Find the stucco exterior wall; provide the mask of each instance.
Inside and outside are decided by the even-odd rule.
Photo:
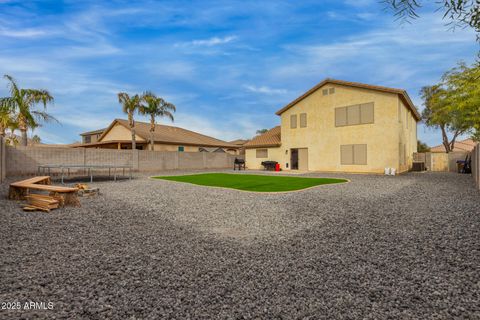
[[[263,165],[262,167],[260,162],[270,160],[280,162],[279,159],[283,159],[281,155],[282,149],[279,147],[276,148],[258,148],[261,149],[268,149],[268,157],[266,158],[256,158],[256,149],[246,149],[245,151],[246,167],[249,169],[263,169]]]
[[[292,148],[308,148],[308,171],[320,171],[374,173],[383,173],[385,167],[396,168],[398,173],[407,170],[412,164],[412,156],[416,149],[416,123],[411,113],[396,94],[337,85],[327,84],[281,114],[281,134],[282,146],[269,152],[268,160],[278,161],[283,170],[290,170],[290,154]],[[374,123],[335,127],[335,108],[367,103],[374,102]],[[340,145],[367,144],[367,165],[341,165],[341,158]],[[255,149],[248,149],[246,153],[247,167],[257,169],[260,162],[268,159],[255,159]],[[400,143],[406,143],[407,164],[400,168]],[[307,124],[306,128],[301,128],[298,121],[300,113],[307,113]],[[297,115],[297,127],[292,129],[290,125],[291,115]],[[335,88],[335,93],[324,96],[321,91],[326,88]],[[401,111],[402,121],[399,120],[399,108]],[[408,129],[406,119],[410,119]]]
[[[417,152],[417,127],[415,119],[412,113],[402,101],[398,99],[399,108],[398,108],[397,112],[399,139],[398,137],[399,142],[398,147],[400,147],[400,144],[405,144],[406,156],[406,164],[404,165],[401,164],[400,154],[400,150],[398,151],[399,157],[399,163],[397,171],[402,172],[408,171],[412,167],[413,161],[413,154]]]
[[[102,143],[104,141],[127,140],[131,140],[132,134],[131,136],[131,131],[122,125],[116,123],[105,136],[101,139]],[[146,140],[142,138],[137,135],[136,136],[136,141],[144,141]]]
[[[82,137],[82,143],[94,143],[98,141],[101,135],[101,133],[96,133],[92,134],[84,135]],[[86,141],[88,136],[89,138],[90,136],[90,141],[88,142]]]

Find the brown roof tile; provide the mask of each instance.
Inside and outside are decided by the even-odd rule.
[[[474,148],[476,145],[478,143],[471,139],[466,139],[464,140],[455,142],[453,152],[471,152]],[[433,147],[432,147],[430,151],[434,153],[438,153],[445,152],[445,148],[443,144]]]
[[[419,121],[421,117],[419,113],[405,90],[380,86],[365,84],[356,82],[352,82],[327,78],[319,83],[299,97],[294,100],[281,109],[276,112],[277,115],[280,115],[284,112],[289,109],[297,103],[316,91],[323,86],[329,83],[347,86],[360,88],[373,90],[398,94],[403,101],[410,109],[413,113],[417,120]]]
[[[208,136],[178,127],[156,124],[154,135],[154,141],[156,142],[168,144],[192,145],[199,146],[221,147],[234,148],[239,148],[236,145]],[[150,134],[150,123],[135,121],[135,131],[137,135],[146,140],[149,140]],[[129,129],[128,121],[123,119],[115,119],[109,127],[107,128],[99,139],[101,141],[108,131],[117,123],[124,126]]]
[[[228,142],[235,145],[242,146],[250,140],[242,139],[235,139],[237,140],[230,141]]]
[[[265,133],[255,137],[244,145],[245,148],[268,147],[277,147],[281,145],[281,128],[280,126],[276,126]]]
[[[100,129],[86,132],[80,133],[81,136],[88,135],[103,133],[106,129],[107,128],[102,128],[104,129]]]

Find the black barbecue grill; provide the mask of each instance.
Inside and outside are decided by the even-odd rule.
[[[278,162],[274,161],[264,161],[262,162],[261,163],[261,164],[264,168],[264,170],[274,171],[276,166]]]
[[[235,158],[234,163],[234,171],[238,168],[239,172],[243,167],[243,170],[245,170],[245,160],[243,159]]]

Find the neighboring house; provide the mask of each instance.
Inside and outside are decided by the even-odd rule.
[[[84,144],[93,143],[97,142],[105,130],[105,129],[106,128],[87,132],[85,132],[80,134],[80,135],[82,138],[82,143]]]
[[[239,139],[235,140],[229,142],[232,144],[237,145],[240,149],[239,148],[239,153],[240,155],[244,155],[245,154],[245,150],[244,145],[250,140],[242,139]]]
[[[453,151],[451,152],[462,152],[464,152],[462,153],[474,151],[473,150],[476,144],[477,143],[472,140],[474,139],[464,139],[466,140],[457,141],[455,142]],[[445,146],[442,144],[431,148],[430,152],[435,153],[445,153]]]
[[[330,79],[326,79],[275,113],[281,117],[281,125],[270,130],[246,143],[246,164],[249,169],[259,169],[261,161],[270,160],[279,162],[282,170],[382,173],[386,167],[395,168],[398,173],[411,169],[413,153],[417,151],[417,122],[421,119],[419,114],[405,90]]]
[[[201,148],[222,148],[227,152],[233,154],[237,154],[238,146],[229,143],[218,139],[178,127],[156,124],[154,135],[154,151],[161,151],[199,152]],[[128,121],[121,119],[115,119],[108,128],[104,129],[102,134],[98,137],[98,141],[90,143],[84,143],[79,147],[96,148],[121,149],[131,149],[131,131],[128,125]],[[145,150],[149,150],[150,124],[148,123],[135,121],[136,144],[138,149]]]

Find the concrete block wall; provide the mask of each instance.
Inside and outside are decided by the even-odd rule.
[[[204,159],[203,152],[184,152],[178,154],[178,168],[181,169],[202,169],[206,167],[204,161]]]
[[[134,163],[133,159],[135,158],[135,155],[132,155],[132,150],[120,150],[98,149],[83,149],[85,154],[85,159],[84,163],[87,165],[91,164],[94,165],[112,164],[113,165],[125,165],[132,166]]]
[[[4,137],[0,137],[0,183],[4,181],[6,178],[6,157],[5,142],[3,138]]]
[[[26,175],[36,174],[38,165],[51,164],[58,165],[62,164],[67,165],[80,165],[84,164],[85,158],[85,149],[77,148],[61,148],[39,147],[26,147],[16,146],[18,147],[6,146],[6,166],[7,176]]]
[[[480,190],[480,144],[477,144],[473,151],[472,152],[472,175],[475,182],[476,187]]]
[[[1,171],[9,176],[28,175],[33,175],[37,173],[37,166],[51,164],[62,165],[131,165],[135,171],[156,171],[184,169],[233,168],[233,164],[235,157],[242,157],[223,153],[185,152],[155,151],[131,150],[99,149],[39,147],[15,147],[7,146],[5,150],[2,154],[5,158],[5,170]]]
[[[137,151],[138,157],[138,166],[140,171],[171,170],[178,169],[178,152],[160,151]]]

